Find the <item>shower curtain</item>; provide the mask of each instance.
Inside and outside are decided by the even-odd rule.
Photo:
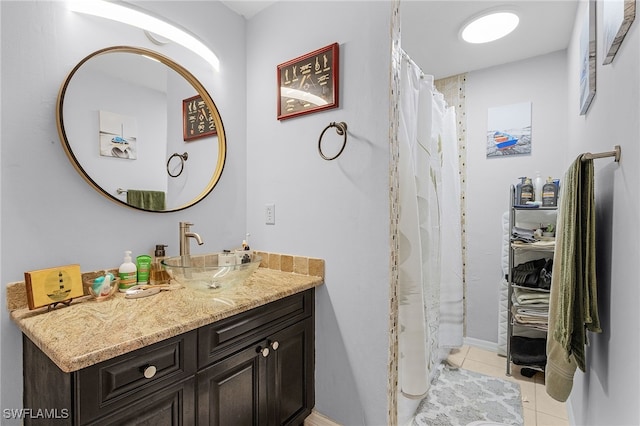
[[[399,425],[409,417],[428,389],[438,364],[447,356],[449,348],[462,346],[463,297],[460,198],[456,129],[454,108],[447,106],[442,95],[434,88],[432,76],[426,76],[408,56],[404,53],[400,73],[399,162],[398,166],[400,207],[399,220],[399,313],[399,360],[398,367],[399,391]]]

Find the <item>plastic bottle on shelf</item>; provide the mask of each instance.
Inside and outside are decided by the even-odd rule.
[[[533,183],[534,189],[534,201],[539,203],[540,205],[542,202],[542,194],[543,190],[544,182],[539,171],[536,172],[536,177]]]
[[[526,177],[521,187],[520,202],[521,205],[524,205],[530,202],[534,201],[534,188],[530,178]]]
[[[524,185],[526,177],[519,177],[520,181],[517,185],[516,184],[514,197],[513,204],[516,205],[523,204],[521,203],[522,193],[522,186]]]
[[[549,177],[546,184],[543,186],[542,201],[542,207],[553,207],[557,206],[557,193],[558,189],[556,184],[554,182],[552,177]]]

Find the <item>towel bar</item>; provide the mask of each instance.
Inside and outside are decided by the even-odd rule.
[[[589,152],[583,154],[580,160],[585,161],[591,159],[603,158],[610,157],[615,157],[614,160],[616,162],[620,162],[621,150],[620,145],[614,146],[614,151],[605,152],[599,153],[594,154]]]

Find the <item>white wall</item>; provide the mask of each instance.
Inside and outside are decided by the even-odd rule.
[[[585,117],[578,114],[579,60],[579,40],[580,20],[585,4],[581,2],[571,44],[568,50],[568,153],[571,160],[584,151],[596,152],[611,151],[614,145],[619,144],[622,150],[621,162],[617,164],[610,159],[598,159],[595,163],[597,270],[599,302],[598,306],[603,333],[590,335],[591,345],[587,351],[587,372],[576,372],[572,393],[569,399],[570,415],[576,425],[640,425],[640,373],[637,365],[640,354],[640,334],[638,270],[640,248],[639,201],[640,169],[639,165],[640,113],[640,32],[638,15],[611,65],[602,66],[602,2],[598,2],[598,22],[596,95]]]
[[[387,425],[387,396],[389,305],[389,100],[391,2],[278,2],[250,20],[247,33],[248,153],[247,165],[248,183],[247,220],[253,247],[262,250],[320,257],[326,260],[326,284],[318,288],[316,307],[316,410],[345,425]],[[340,44],[340,108],[280,121],[276,117],[276,65],[336,42]],[[334,161],[324,161],[317,152],[318,136],[331,121],[345,121],[348,125],[348,142],[343,154]],[[264,207],[267,202],[275,203],[276,225],[264,225]],[[331,128],[325,135],[328,150],[341,140]]]
[[[566,51],[559,51],[525,60],[468,73],[466,87],[467,127],[466,226],[467,246],[466,277],[467,281],[466,294],[467,315],[466,322],[466,337],[488,342],[497,342],[499,287],[502,270],[502,217],[509,205],[510,185],[517,183],[520,176],[535,177],[535,172],[540,171],[543,177],[551,176],[561,179],[567,165],[566,158],[567,120]],[[532,105],[532,147],[530,155],[486,158],[487,115],[489,108],[530,101]]]
[[[245,40],[245,21],[218,2],[142,2],[141,6],[155,11],[188,28],[204,40],[221,59],[221,71],[213,74],[194,61],[194,73],[211,87],[210,93],[218,105],[228,137],[227,162],[220,181],[208,198],[188,210],[172,213],[150,213],[129,209],[111,202],[94,191],[78,174],[67,159],[58,138],[55,120],[55,105],[58,89],[68,73],[79,60],[99,48],[121,44],[135,45],[173,54],[175,48],[154,46],[140,30],[104,32],[109,26],[103,21],[69,12],[62,2],[23,1],[19,2],[0,2],[1,15],[2,105],[0,199],[2,205],[1,246],[2,253],[0,283],[23,280],[23,271],[78,262],[85,271],[108,267],[116,267],[121,263],[124,250],[132,250],[134,254],[151,253],[155,244],[168,244],[168,255],[178,254],[178,221],[188,220],[195,223],[193,230],[202,236],[205,245],[193,248],[194,252],[214,251],[235,246],[241,242],[245,234],[246,180]],[[5,307],[5,292],[1,291],[0,311],[2,343],[1,364],[2,387],[0,405],[3,409],[22,407],[22,382],[21,339],[19,331],[9,319]]]

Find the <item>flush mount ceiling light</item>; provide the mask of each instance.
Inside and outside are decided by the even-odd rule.
[[[514,12],[506,11],[495,11],[486,12],[481,15],[474,18],[465,24],[461,31],[461,36],[463,40],[469,43],[477,44],[490,42],[501,38],[512,32],[519,25],[519,18]]]
[[[158,35],[181,45],[199,55],[212,65],[217,72],[220,65],[219,60],[215,54],[202,42],[192,35],[175,25],[136,9],[109,1],[97,0],[83,0],[79,1],[67,1],[69,9],[73,11],[109,19],[130,25]]]

